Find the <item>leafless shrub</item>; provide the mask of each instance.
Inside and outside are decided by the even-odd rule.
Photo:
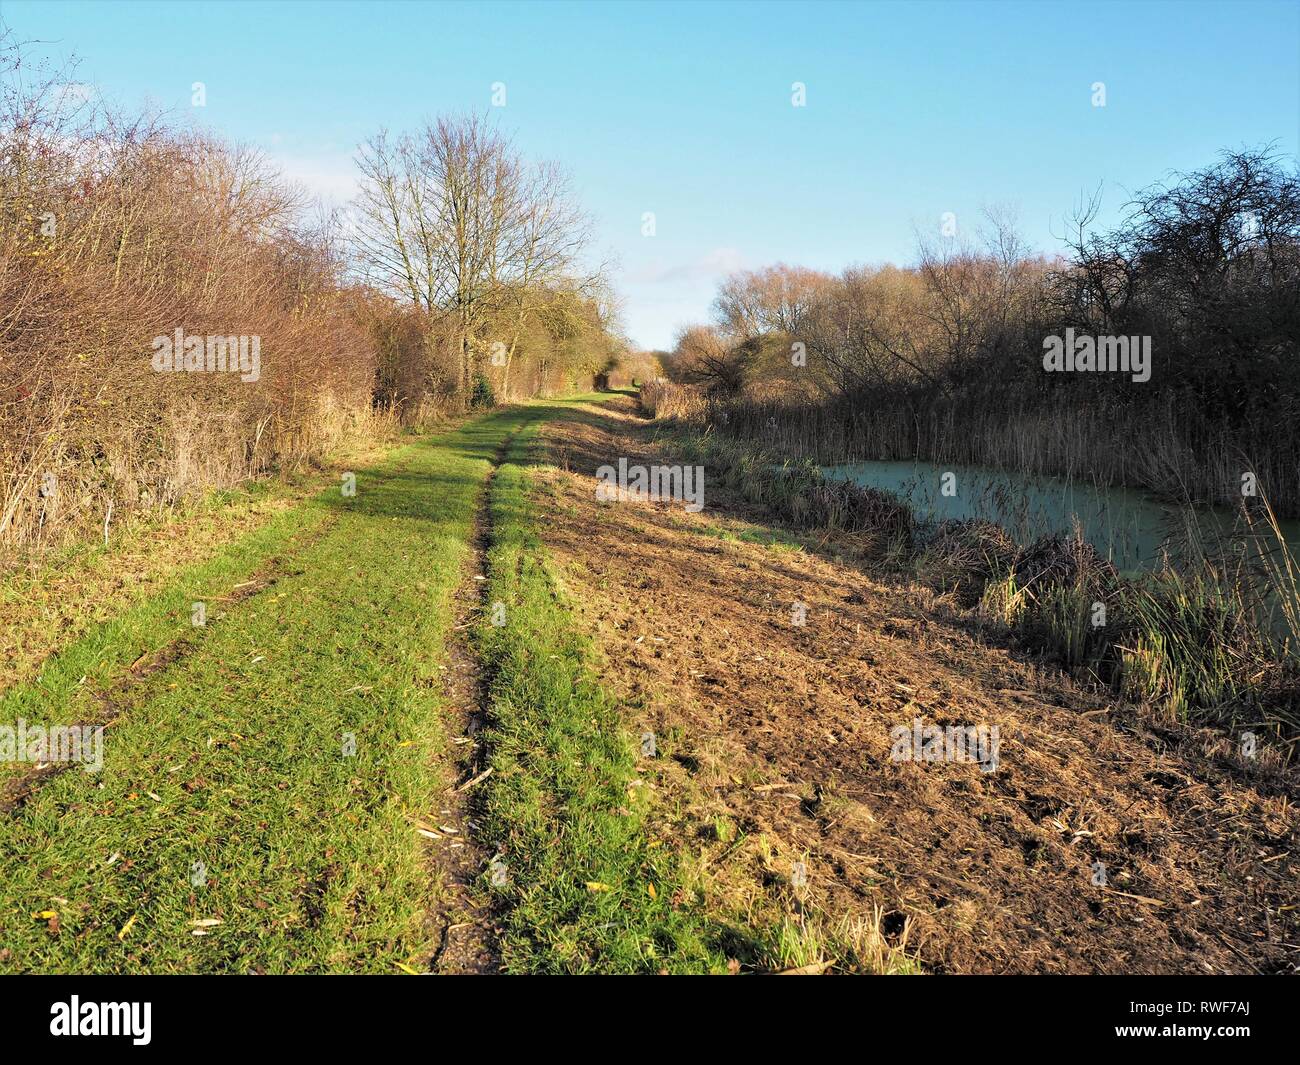
[[[374,347],[347,303],[337,229],[332,218],[307,220],[298,197],[256,154],[167,127],[160,119],[113,113],[66,92],[67,72],[31,72],[18,49],[6,44],[0,51],[0,544],[10,548],[106,529],[134,508],[163,505],[267,470],[311,463],[350,434],[371,431],[370,391],[374,376]],[[257,381],[236,373],[156,373],[151,362],[154,337],[171,337],[177,328],[192,336],[257,336],[263,358]]]

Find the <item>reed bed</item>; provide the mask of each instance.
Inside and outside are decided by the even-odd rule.
[[[657,378],[640,385],[639,396],[641,407],[652,418],[678,419],[697,422],[706,412],[707,404],[703,395],[699,390],[671,382],[662,378]]]
[[[768,451],[708,432],[675,439],[687,460],[702,463],[725,485],[741,493],[748,501],[768,506],[799,527],[831,530],[859,538],[862,549],[872,554],[903,550],[916,535],[912,511],[892,494],[878,489],[828,479],[812,461],[784,462]]]
[[[1071,535],[1043,537],[1020,549],[1011,548],[981,523],[947,530],[919,555],[917,571],[925,577],[943,573],[939,587],[953,590],[985,619],[1014,635],[1023,646],[1046,655],[1068,670],[1171,719],[1192,724],[1210,724],[1232,731],[1255,725],[1290,748],[1300,736],[1300,675],[1297,570],[1275,517],[1267,507],[1250,525],[1250,541],[1234,537],[1199,555],[1166,555],[1154,572],[1123,577],[1089,545],[1077,528]],[[936,567],[935,555],[948,567]]]
[[[1300,515],[1300,426],[1246,423],[1229,430],[1197,412],[1189,397],[1169,393],[1140,405],[1101,396],[1081,405],[1077,397],[1008,396],[985,404],[960,403],[926,395],[899,393],[826,400],[802,397],[692,396],[689,388],[670,384],[646,409],[733,437],[761,441],[765,448],[791,460],[809,458],[826,465],[865,461],[919,461],[994,468],[1025,476],[1055,476],[1103,487],[1128,486],[1186,504],[1232,505],[1241,498],[1242,475],[1252,472],[1282,518]]]

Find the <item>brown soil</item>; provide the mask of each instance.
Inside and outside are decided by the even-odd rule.
[[[539,531],[605,661],[604,680],[626,701],[629,729],[664,737],[665,768],[655,779],[665,809],[681,811],[675,832],[702,851],[713,819],[726,817],[759,846],[718,847],[703,859],[720,884],[771,885],[772,871],[789,858],[806,862],[809,905],[832,918],[884,916],[882,928],[895,942],[906,927],[909,947],[931,973],[1273,973],[1300,967],[1296,775],[1234,758],[1227,738],[1167,724],[1076,686],[1056,670],[980,638],[968,618],[923,589],[835,558],[834,545],[782,548],[733,538],[757,533],[770,539],[771,517],[730,498],[706,478],[706,512],[687,514],[680,503],[597,503],[593,471],[605,463],[675,461],[626,396],[551,423],[546,432],[553,468],[537,471],[543,495]],[[1000,765],[988,774],[970,762],[893,762],[890,730],[919,717],[928,725],[998,725]],[[807,604],[806,625],[791,624],[795,602]],[[1105,866],[1105,886],[1093,884],[1097,861]]]

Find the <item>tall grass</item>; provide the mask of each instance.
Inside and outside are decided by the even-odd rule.
[[[800,527],[832,530],[854,536],[862,547],[876,554],[902,549],[911,542],[915,528],[911,510],[890,493],[873,488],[827,478],[812,461],[781,461],[772,453],[749,444],[711,433],[676,436],[675,443],[687,459],[703,464],[714,481],[730,487],[751,502],[769,506]]]
[[[642,396],[643,407],[653,416],[685,419],[695,428],[755,442],[784,457],[827,464],[879,460],[919,461],[991,467],[1026,476],[1057,476],[1102,487],[1128,486],[1181,502],[1230,505],[1239,500],[1242,474],[1253,471],[1282,517],[1300,514],[1300,429],[1288,424],[1246,422],[1231,429],[1200,413],[1192,398],[1171,391],[1141,403],[1106,394],[1045,396],[1007,393],[972,401],[937,398],[928,392],[893,389],[836,397],[704,394],[679,385],[665,384]]]
[[[662,378],[658,378],[646,382],[640,386],[640,401],[642,408],[651,418],[698,419],[704,414],[707,405],[703,396],[698,390],[673,383]]]
[[[1257,521],[1249,551],[1229,560],[1204,554],[1165,559],[1155,572],[1123,578],[1096,557],[1078,534],[1071,538],[1046,538],[1017,553],[1002,570],[985,582],[978,610],[1075,673],[1087,675],[1130,701],[1148,706],[1173,720],[1231,728],[1262,721],[1278,740],[1290,741],[1300,734],[1300,662],[1297,658],[1296,563],[1269,508],[1263,524]],[[1045,577],[1036,564],[1054,547],[1077,561]]]

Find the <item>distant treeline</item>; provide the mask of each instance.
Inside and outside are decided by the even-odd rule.
[[[1053,259],[1029,253],[1004,213],[990,211],[976,239],[922,240],[914,266],[854,267],[836,276],[784,265],[733,275],[720,287],[712,323],[684,329],[665,361],[670,378],[699,395],[659,393],[655,399],[727,433],[758,438],[792,456],[828,461],[906,458],[976,464],[1138,486],[1184,500],[1225,503],[1240,500],[1244,474],[1253,474],[1281,513],[1300,514],[1300,173],[1268,148],[1224,153],[1214,165],[1138,192],[1112,230],[1094,232],[1098,197],[1075,214],[1065,253]],[[1150,373],[1046,370],[1043,358],[1072,338],[1136,338],[1135,358],[1149,337]]]
[[[260,473],[314,462],[336,447],[500,398],[590,384],[625,349],[598,272],[581,272],[584,227],[557,169],[529,165],[484,121],[473,116],[443,120],[407,139],[376,138],[362,153],[363,195],[351,212],[324,213],[254,151],[221,143],[156,115],[125,115],[107,107],[66,72],[35,66],[0,30],[0,550],[108,529],[131,510],[171,503]]]

